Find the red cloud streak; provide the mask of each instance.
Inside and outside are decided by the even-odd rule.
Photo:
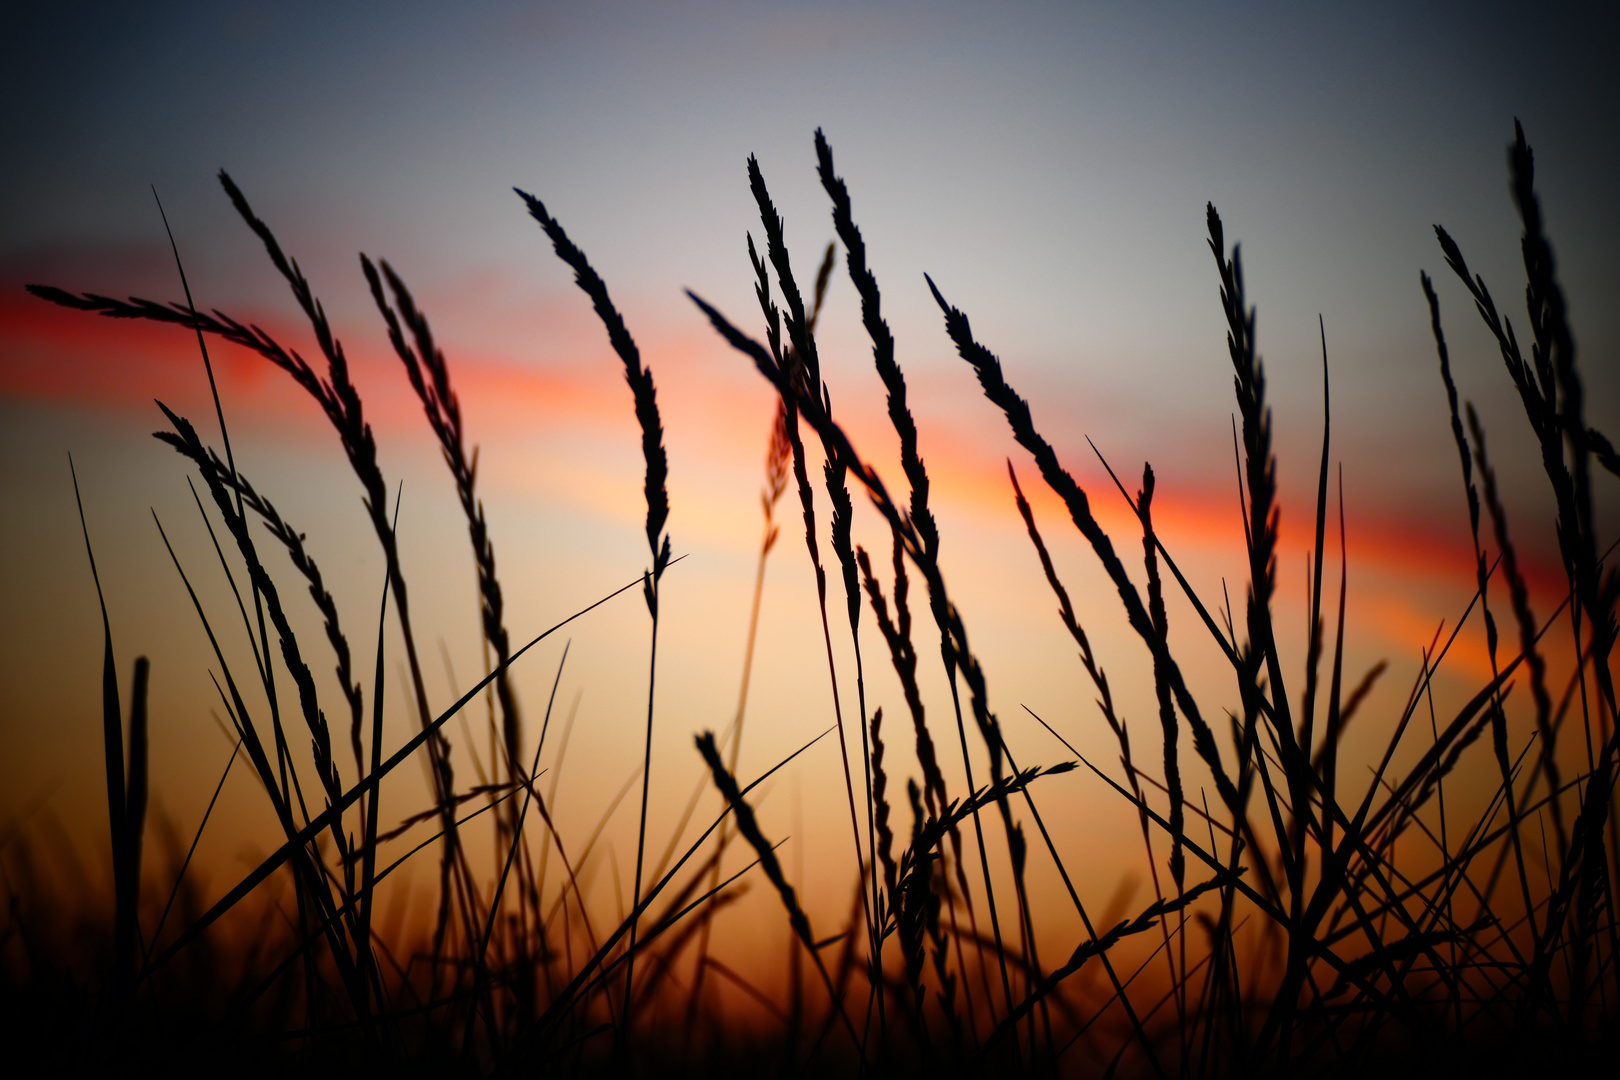
[[[148,409],[154,397],[196,409],[208,404],[193,339],[183,330],[103,318],[53,307],[17,289],[0,296],[0,395],[27,402]],[[632,428],[629,398],[603,345],[603,364],[571,364],[560,369],[458,355],[452,358],[456,386],[477,440],[547,428],[615,430]],[[672,334],[652,360],[672,438],[686,430],[702,441],[698,454],[751,462],[762,456],[769,390],[718,376],[713,347],[696,338]],[[1465,532],[1426,522],[1412,529],[1383,507],[1351,508],[1349,573],[1400,581],[1465,604],[1475,588]],[[1213,556],[1239,574],[1242,566],[1241,530],[1232,492],[1191,489],[1165,481],[1155,504],[1155,524],[1168,548],[1189,558]],[[983,440],[946,440],[924,448],[937,499],[1014,528],[1017,524],[1003,462],[980,450],[996,429],[986,426]],[[302,391],[262,359],[234,346],[211,343],[210,352],[226,398],[254,402],[248,423],[283,429],[290,423],[318,421]],[[392,358],[370,338],[346,344],[372,425],[428,438],[416,403]],[[1434,633],[1429,607],[1415,595],[1384,595],[1371,615],[1388,638],[1416,652]],[[1094,512],[1119,545],[1136,546],[1140,527],[1100,467],[1076,472],[1092,498]],[[1049,539],[1069,529],[1067,512],[1026,460],[1013,460]],[[1286,508],[1279,574],[1288,590],[1309,542],[1309,507]],[[1565,591],[1556,569],[1530,559],[1525,570],[1541,608]],[[710,416],[761,415],[760,423],[682,424],[678,408],[700,408]],[[307,330],[278,320],[260,322],[289,346],[306,347]],[[1489,673],[1482,649],[1459,641],[1462,665],[1477,673]],[[858,443],[888,446],[866,427],[880,418],[853,415]],[[1329,536],[1328,577],[1337,578],[1338,537]],[[641,513],[627,485],[623,513],[632,520]],[[886,478],[900,482],[899,469],[879,464]]]

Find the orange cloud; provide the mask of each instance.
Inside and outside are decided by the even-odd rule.
[[[516,445],[519,455],[566,453],[563,469],[553,460],[503,461],[498,474],[519,489],[635,523],[642,513],[635,423],[620,364],[588,313],[548,304],[543,322],[561,327],[565,360],[526,363],[492,347],[447,352],[472,443]],[[701,326],[641,330],[642,349],[657,381],[671,455],[682,465],[671,477],[687,535],[753,535],[753,498],[773,407],[770,388]],[[211,409],[192,336],[180,329],[113,320],[54,307],[18,289],[0,296],[0,394],[27,401],[150,409],[154,396],[194,414]],[[1377,601],[1353,590],[1352,615],[1412,655],[1432,637],[1439,604],[1455,619],[1475,589],[1465,531],[1426,521],[1412,525],[1395,508],[1347,507],[1350,578],[1378,582]],[[1067,511],[1020,449],[1011,445],[999,418],[987,409],[971,430],[935,431],[923,416],[922,442],[936,505],[987,523],[1024,547],[1001,452],[1008,450],[1049,542],[1070,535]],[[1155,521],[1162,540],[1191,575],[1196,563],[1228,568],[1229,581],[1244,578],[1243,534],[1233,491],[1179,483],[1167,469],[1155,500]],[[232,421],[302,438],[323,420],[301,390],[266,361],[236,346],[216,345],[211,352]],[[344,338],[370,422],[380,431],[432,445],[420,408],[376,327]],[[1091,508],[1129,566],[1139,568],[1139,523],[1106,474],[1096,464],[1066,462],[1091,497]],[[898,494],[904,489],[879,391],[834,403],[857,443]],[[1279,559],[1280,603],[1296,601],[1310,534],[1310,508],[1285,505]],[[1564,592],[1557,572],[1530,560],[1524,569],[1542,609]],[[490,311],[489,340],[532,338],[528,315]],[[273,316],[257,321],[288,345],[313,352],[305,325]],[[1465,634],[1453,651],[1453,663],[1489,677],[1482,644]],[[712,496],[713,482],[692,477],[692,470],[747,486],[732,503]],[[574,450],[581,438],[623,448],[623,458],[597,459]],[[1327,580],[1337,577],[1337,529],[1329,525]],[[1134,496],[1136,480],[1121,476]],[[503,313],[516,329],[507,335]]]

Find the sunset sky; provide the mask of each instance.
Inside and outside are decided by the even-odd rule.
[[[1558,603],[1552,522],[1527,429],[1491,342],[1441,257],[1431,226],[1443,223],[1521,327],[1523,277],[1503,150],[1523,121],[1586,377],[1588,420],[1612,435],[1620,425],[1620,19],[1612,5],[1414,4],[302,4],[6,4],[0,11],[0,787],[0,816],[43,805],[88,845],[105,842],[99,733],[100,623],[67,468],[73,454],[125,683],[137,653],[153,657],[154,787],[188,837],[230,751],[213,720],[212,656],[151,519],[155,511],[243,665],[247,650],[179,457],[153,440],[159,399],[219,438],[195,341],[184,332],[62,312],[24,293],[30,281],[119,296],[182,298],[151,187],[161,196],[196,298],[316,355],[290,296],[215,181],[224,167],[307,273],[352,358],[390,483],[405,482],[399,531],[436,702],[481,673],[475,577],[453,488],[365,289],[355,253],[386,258],[412,287],[447,355],[474,443],[513,635],[520,641],[639,575],[646,562],[639,441],[623,371],[587,303],[511,189],[540,196],[606,280],[656,379],[669,453],[674,551],[661,640],[654,800],[668,823],[698,778],[692,732],[726,725],[735,710],[760,526],[758,495],[773,406],[770,387],[710,332],[681,290],[690,288],[760,334],[744,237],[761,238],[744,165],[756,153],[806,283],[833,231],[811,141],[821,127],[849,188],[908,379],[942,528],[944,565],[1021,764],[1064,756],[1020,707],[1026,704],[1106,762],[1113,756],[1011,501],[1005,461],[1013,461],[1129,715],[1153,721],[1147,658],[1099,569],[951,346],[922,277],[927,272],[1002,361],[1140,579],[1140,533],[1088,446],[1088,436],[1135,491],[1145,459],[1159,475],[1159,531],[1211,605],[1243,588],[1242,532],[1232,454],[1232,382],[1204,211],[1212,200],[1241,251],[1273,404],[1283,499],[1280,615],[1295,672],[1304,663],[1302,586],[1321,429],[1322,331],[1332,379],[1334,462],[1343,466],[1351,588],[1347,669],[1390,658],[1387,708],[1397,708],[1442,617],[1450,628],[1471,595],[1466,514],[1418,271],[1436,278],[1461,394],[1478,404],[1513,507],[1539,613]],[[220,344],[212,350],[238,464],[308,537],[345,613],[360,669],[370,672],[382,564],[336,438],[312,402],[264,362]],[[576,626],[553,725],[579,709],[558,799],[560,824],[587,830],[637,763],[646,692],[647,612],[632,592]],[[789,495],[769,570],[741,772],[754,776],[831,722],[830,694],[796,501]],[[896,490],[901,477],[855,295],[840,263],[821,328],[833,408]],[[821,806],[835,794],[836,752],[823,746],[777,784],[763,820],[783,834],[805,818],[804,859],[851,860]],[[244,773],[228,785],[208,880],[223,889],[265,824],[262,795]],[[1171,629],[1217,714],[1236,692],[1186,605],[1171,606]],[[526,659],[517,681],[534,745],[562,641]],[[867,615],[867,699],[898,722],[904,709]],[[1459,694],[1484,671],[1483,645],[1465,632],[1451,659]],[[1076,783],[1049,798],[1128,817],[1101,786]],[[888,539],[861,505],[856,533],[888,575]],[[846,711],[855,709],[852,655],[835,622]],[[1599,476],[1600,520],[1620,525],[1612,477]],[[396,634],[387,641],[391,702],[402,703]],[[929,698],[942,725],[950,703],[936,663]],[[812,901],[829,912],[848,902],[838,886]],[[634,835],[619,829],[615,857],[626,870]],[[414,769],[394,810],[417,809]]]

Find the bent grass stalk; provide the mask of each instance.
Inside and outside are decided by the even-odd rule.
[[[587,294],[607,331],[611,345],[624,364],[642,434],[646,473],[644,486],[647,508],[645,531],[653,566],[643,575],[643,593],[652,623],[649,657],[648,698],[637,850],[623,1003],[617,1042],[622,1047],[632,1030],[634,970],[646,834],[646,817],[650,782],[659,618],[658,585],[671,559],[670,538],[664,530],[670,508],[666,489],[667,463],[653,379],[603,283],[582,252],[569,239],[559,223],[549,215],[541,201],[514,188],[552,243],[557,255],[574,270],[577,284]]]
[[[818,398],[826,392],[812,326],[794,276],[784,238],[784,223],[772,200],[756,158],[750,154],[747,165],[750,187],[766,237],[767,255],[787,308],[781,312],[771,297],[769,274],[748,236],[748,251],[756,273],[756,295],[767,324],[768,341],[785,381]],[[839,685],[827,611],[826,573],[819,552],[813,488],[808,477],[806,456],[798,428],[799,411],[793,396],[781,394],[805,529],[806,544],[816,582],[818,606],[853,839],[857,881],[865,880],[867,858],[863,849]],[[832,537],[834,550],[840,561],[853,631],[860,606],[847,534],[852,512],[843,466],[826,446],[824,478],[833,507]],[[869,900],[863,904],[868,940],[876,943],[874,910]],[[782,322],[787,330],[788,346],[784,355],[780,338]],[[864,701],[862,697],[860,724],[864,738]],[[857,638],[856,657],[860,664]]]
[[[853,218],[847,186],[836,174],[830,146],[819,128],[815,136],[818,176],[833,205],[834,224],[848,251],[847,266],[861,300],[862,323],[873,343],[874,364],[886,388],[888,412],[901,444],[902,467],[911,489],[909,516],[927,558],[937,561],[939,537],[928,503],[929,479],[918,450],[917,429],[908,409],[906,381],[894,357],[894,338],[882,316],[880,290],[866,260],[864,240]],[[931,610],[941,633],[942,658],[951,690],[966,778],[970,790],[974,782],[956,682],[959,664],[974,690],[974,715],[989,748],[992,780],[999,778],[1000,735],[976,685],[977,663],[964,649],[959,653],[951,639],[951,615],[942,604],[943,595],[930,587]],[[1013,1008],[998,912],[979,817],[975,812],[973,820],[1006,1009]],[[1016,834],[1006,804],[998,803],[1014,868],[1022,930],[1028,938],[1021,857],[1022,841]],[[979,936],[972,904],[967,907],[976,940]],[[846,566],[846,583],[853,583],[853,568]],[[983,970],[982,945],[978,953]],[[964,884],[964,900],[970,895]]]

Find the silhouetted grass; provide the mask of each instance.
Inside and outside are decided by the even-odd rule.
[[[224,454],[167,407],[161,439],[185,457],[209,493],[196,501],[231,589],[255,670],[242,679],[227,661],[229,622],[213,616],[168,548],[212,649],[222,709],[245,757],[271,805],[283,842],[208,907],[172,840],[169,897],[154,920],[141,904],[147,832],[146,660],[136,661],[127,735],[105,602],[102,728],[114,890],[109,912],[59,906],[28,822],[0,829],[9,912],[0,944],[7,1034],[27,1034],[55,1072],[201,1067],[279,1074],[789,1074],[1218,1076],[1512,1073],[1592,1067],[1614,1051],[1620,941],[1614,910],[1620,843],[1612,792],[1620,751],[1612,668],[1620,583],[1597,527],[1595,470],[1617,471],[1611,441],[1588,424],[1573,338],[1535,194],[1530,149],[1518,130],[1508,161],[1524,254],[1529,352],[1448,233],[1437,228],[1442,254],[1474,302],[1524,408],[1550,488],[1568,595],[1543,622],[1537,616],[1478,413],[1458,396],[1437,290],[1422,276],[1467,503],[1476,593],[1424,653],[1399,711],[1363,718],[1384,661],[1358,677],[1344,671],[1349,580],[1340,494],[1338,598],[1330,653],[1324,600],[1332,454],[1327,351],[1301,680],[1287,678],[1275,581],[1281,508],[1270,404],[1239,252],[1213,205],[1206,216],[1235,387],[1234,437],[1247,563],[1242,613],[1198,595],[1155,520],[1152,465],[1134,496],[1103,461],[1142,534],[1141,586],[1002,362],[930,278],[946,334],[1102,566],[1147,657],[1161,754],[1137,746],[1009,461],[1010,493],[1118,756],[1117,766],[1088,760],[1038,716],[1074,760],[1019,766],[943,570],[921,439],[851,196],[819,131],[815,158],[895,430],[907,493],[894,496],[836,419],[815,336],[837,249],[829,245],[807,306],[759,162],[748,159],[748,184],[765,231],[765,258],[746,241],[765,335],[760,343],[694,295],[707,319],[778,391],[762,496],[763,523],[736,715],[728,732],[695,739],[719,802],[704,832],[688,841],[700,787],[651,862],[647,856],[661,579],[673,562],[663,429],[652,375],[602,279],[538,198],[518,192],[593,306],[623,367],[642,434],[649,567],[609,598],[640,584],[652,623],[644,752],[593,833],[565,838],[551,814],[573,716],[565,724],[547,793],[537,787],[562,661],[530,754],[510,671],[527,651],[584,610],[516,648],[450,366],[401,275],[362,256],[369,291],[451,474],[473,550],[487,672],[448,709],[431,709],[419,670],[382,467],[345,355],[311,286],[226,175],[225,191],[288,285],[315,338],[323,371],[261,329],[191,304],[160,304],[30,286],[42,299],[89,312],[165,323],[195,332],[212,386],[205,335],[247,348],[294,378],[334,426],[385,558],[370,714],[340,612],[301,534],[237,466],[216,391]],[[756,787],[822,736],[745,786],[735,779],[765,578],[790,474],[800,500],[828,670],[855,859],[846,924],[816,929],[788,873],[749,800]],[[710,953],[754,869],[777,895],[790,936],[784,1003]],[[1087,909],[1083,872],[1058,850],[1135,819],[1155,894],[1140,911]],[[324,626],[355,764],[346,777],[293,613],[256,543],[255,519],[287,554]],[[429,845],[441,846],[437,920],[426,944],[381,927],[372,910],[379,881]],[[931,726],[909,595],[921,579],[951,697],[965,788],[952,797]],[[628,900],[593,901],[582,876],[608,818],[640,779],[636,866]],[[1233,700],[1193,694],[1171,635],[1165,591],[1179,591],[1231,670]],[[880,702],[869,703],[859,625],[869,605],[911,722],[919,777],[904,776]],[[855,784],[820,551],[825,539],[838,561],[855,669],[863,784]],[[419,730],[390,754],[383,748],[385,621],[390,598],[400,621]],[[445,724],[492,687],[488,772],[457,789]],[[1492,676],[1461,702],[1438,701],[1435,677],[1477,607]],[[418,750],[428,761],[433,801],[390,828],[378,815],[381,784]],[[1049,786],[1102,783],[1121,798],[1120,822],[1076,821],[1040,809]],[[1080,923],[1053,963],[1040,955],[1057,917],[1026,886],[1033,860],[1049,861]],[[888,590],[855,538],[852,476],[892,540]],[[1340,770],[1340,746],[1352,718],[1384,740],[1367,778]],[[703,986],[710,970],[764,1007],[764,1027],[743,1028]],[[475,871],[457,830],[485,812],[497,823],[493,863]],[[816,434],[831,519],[818,517],[805,425]],[[437,832],[380,868],[383,845],[426,823]],[[1453,793],[1465,781],[1489,793],[1477,818],[1460,819]],[[1501,572],[1516,634],[1500,634],[1489,595]],[[722,859],[739,836],[753,860],[726,874]],[[260,926],[236,940],[215,930],[228,915]],[[1006,844],[986,844],[981,814],[993,807]],[[297,690],[296,713],[276,693],[282,676]],[[820,980],[806,992],[799,970],[807,957]],[[1510,695],[1528,671],[1528,703]],[[1534,734],[1515,742],[1518,712]]]

